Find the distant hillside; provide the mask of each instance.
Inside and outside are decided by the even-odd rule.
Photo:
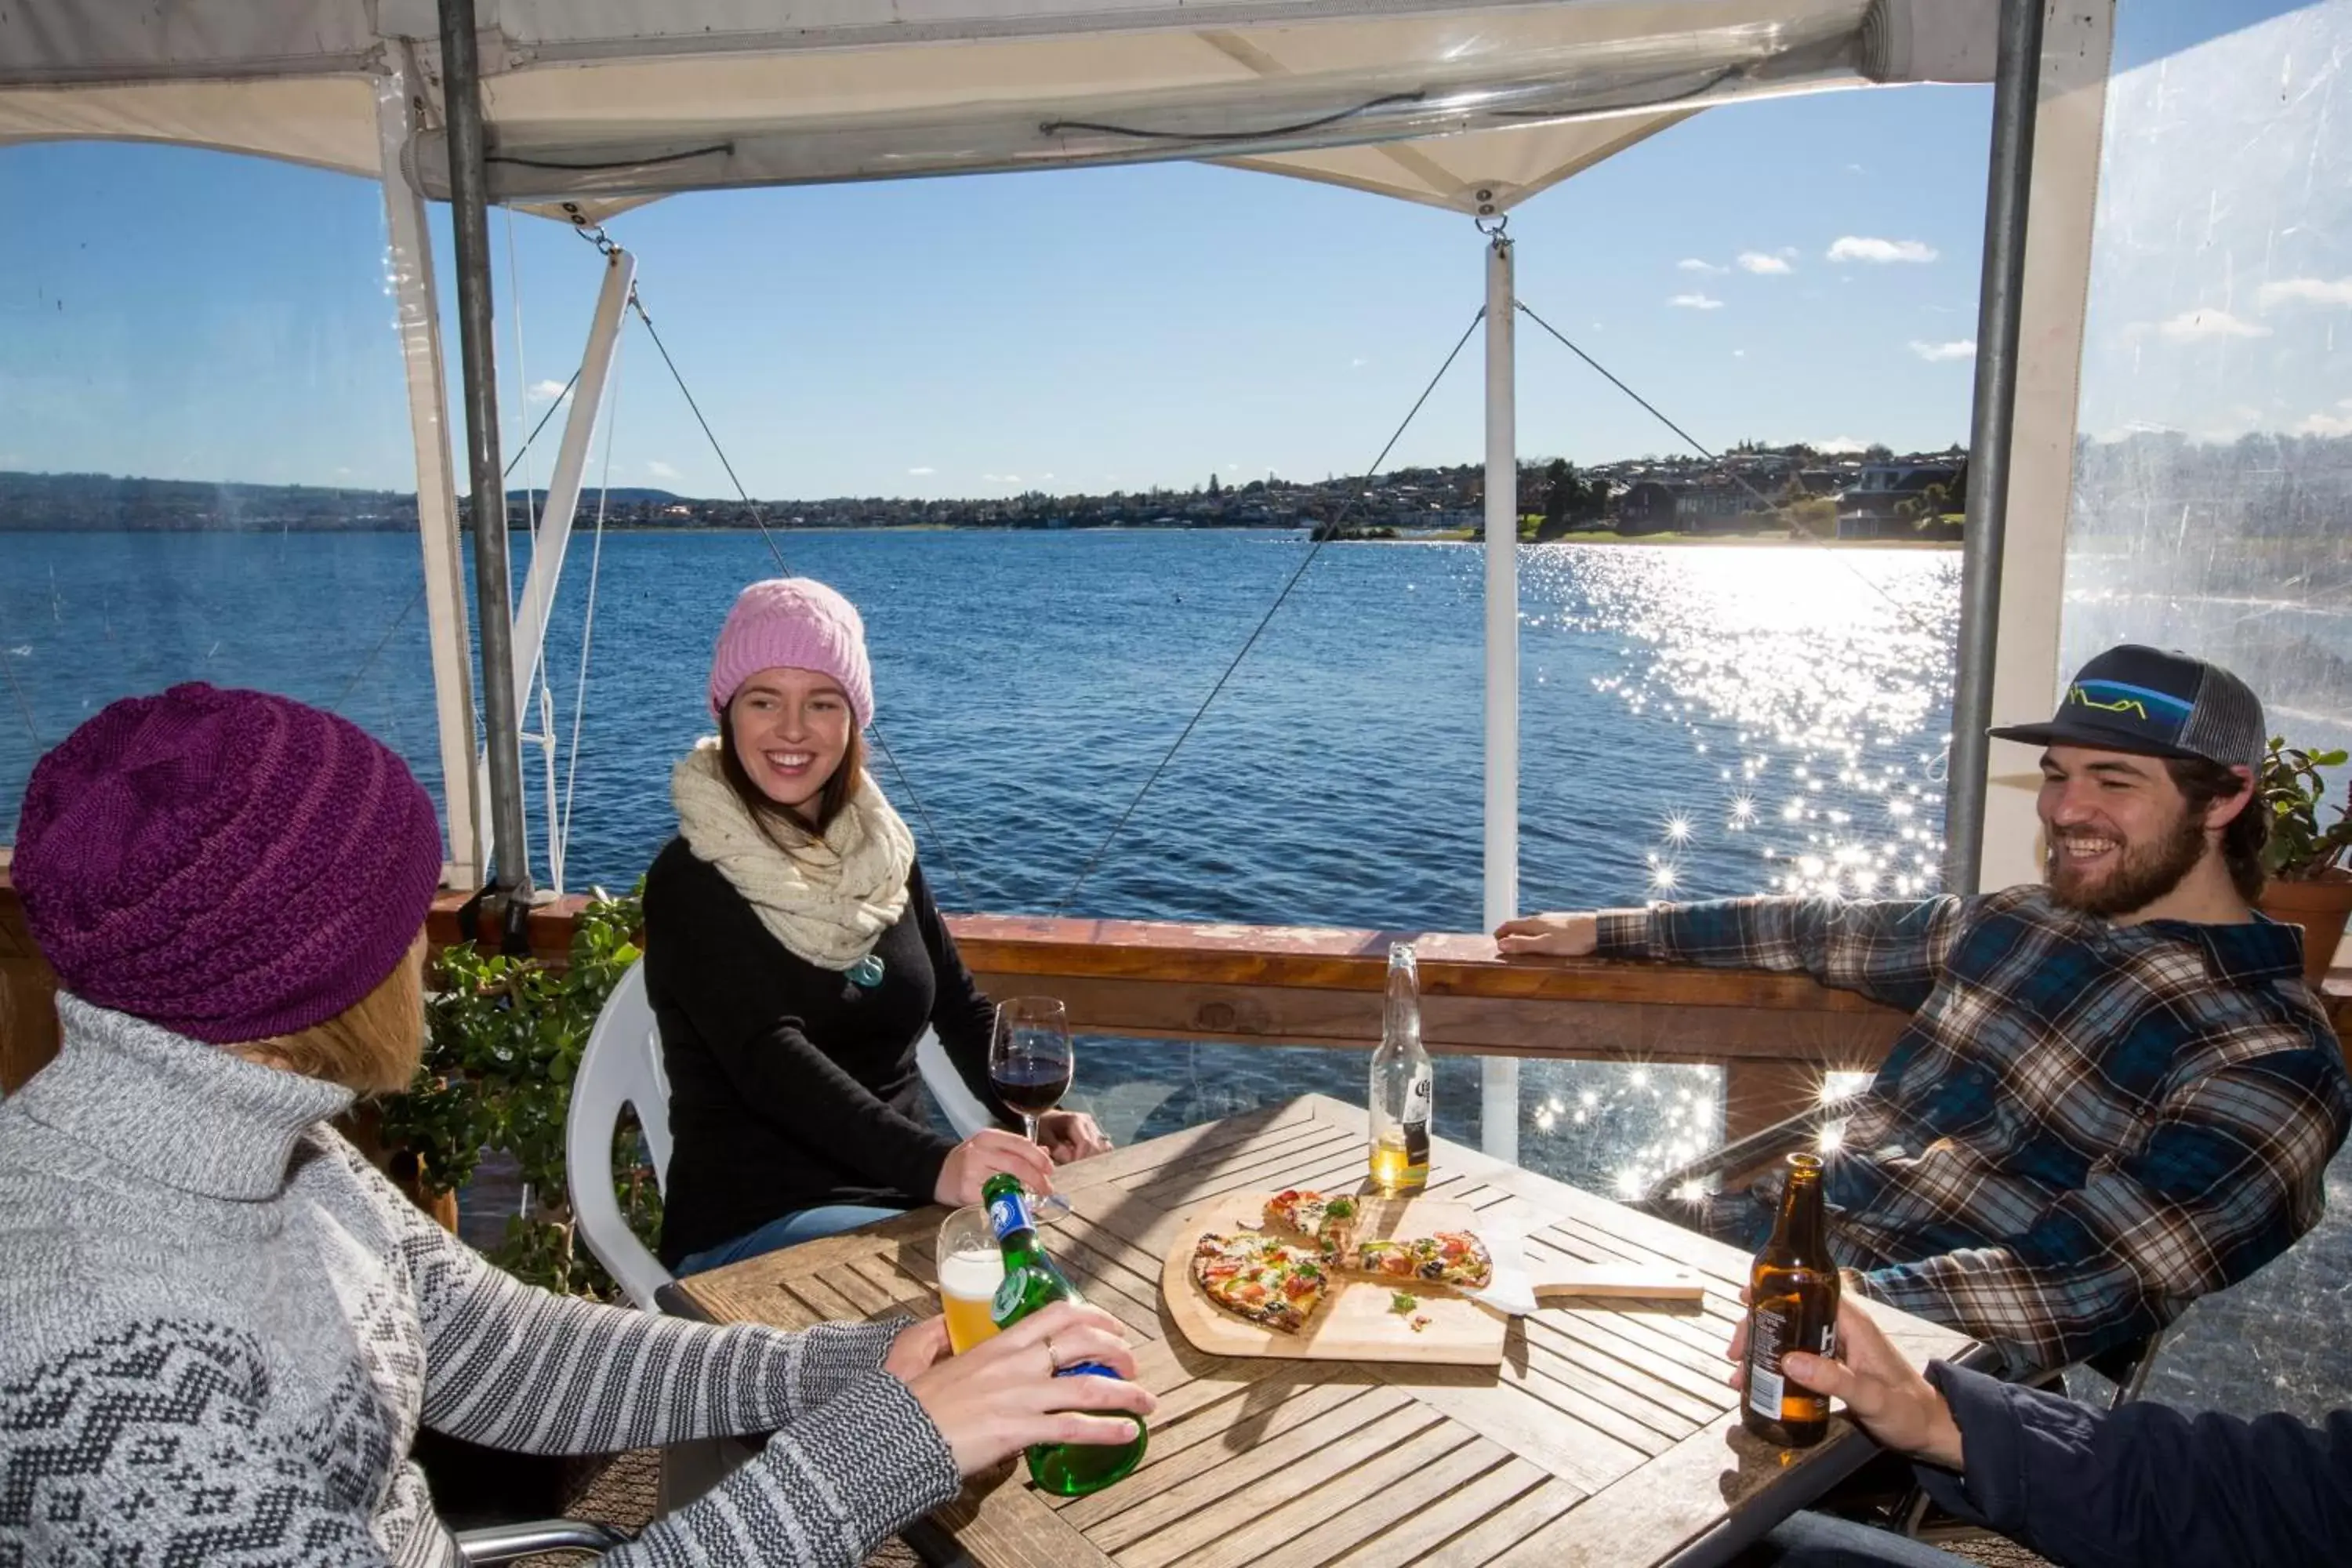
[[[591,486],[583,490],[583,505],[592,509],[600,496],[608,496],[612,503],[633,505],[663,505],[679,502],[685,499],[665,489],[614,486],[607,492]],[[511,489],[507,493],[510,505],[520,505],[528,495],[534,505],[543,505],[548,493],[543,488],[535,490]]]
[[[412,531],[417,526],[415,494],[385,490],[159,479],[93,474],[53,474],[0,471],[0,531]],[[636,513],[679,504],[682,498],[662,489],[616,487],[609,492],[609,505]],[[519,521],[527,498],[533,508],[544,507],[546,490],[510,489],[508,499]],[[592,516],[599,493],[591,490],[583,502]]]
[[[417,523],[414,495],[384,490],[185,481],[85,474],[42,474],[0,471],[0,531],[376,531],[414,530]]]

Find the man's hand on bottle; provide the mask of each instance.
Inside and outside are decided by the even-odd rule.
[[[1844,1401],[1850,1415],[1885,1447],[1958,1472],[1964,1466],[1962,1436],[1944,1398],[1887,1338],[1851,1294],[1841,1297],[1836,1326],[1838,1354],[1834,1360],[1793,1351],[1784,1357],[1781,1369],[1789,1378],[1810,1390]],[[1729,1382],[1744,1393],[1749,1320],[1744,1318],[1735,1331],[1727,1354],[1738,1366]]]
[[[1597,948],[1598,917],[1596,911],[1545,912],[1504,921],[1494,932],[1498,951],[1506,956],[1537,954],[1573,957],[1590,956]]]
[[[1098,1309],[1058,1301],[961,1355],[949,1356],[907,1381],[911,1390],[948,1444],[963,1476],[973,1476],[1037,1443],[1114,1444],[1130,1441],[1136,1433],[1125,1415],[1146,1416],[1156,1407],[1152,1394],[1135,1382],[1137,1365],[1118,1321]],[[1100,1364],[1118,1375],[1055,1377],[1055,1371],[1085,1363]]]
[[[1044,1148],[1015,1133],[999,1129],[983,1129],[955,1147],[947,1157],[935,1185],[936,1201],[956,1207],[980,1203],[982,1184],[992,1174],[1009,1173],[1016,1177],[1032,1195],[1050,1194],[1053,1190],[1053,1159]]]

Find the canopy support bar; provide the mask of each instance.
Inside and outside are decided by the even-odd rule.
[[[446,364],[425,199],[402,167],[402,149],[413,136],[412,76],[405,67],[392,67],[376,79],[377,121],[391,265],[412,429],[430,657],[435,689],[450,885],[467,891],[481,885],[484,868],[479,829],[466,587],[448,426]]]
[[[1487,248],[1486,274],[1485,674],[1484,916],[1487,931],[1517,914],[1519,685],[1517,573],[1518,512],[1515,394],[1515,300],[1513,244],[1502,232],[1497,219]],[[1481,1064],[1482,1145],[1487,1155],[1517,1164],[1519,1108],[1518,1061],[1514,1058],[1488,1057]]]
[[[634,286],[635,258],[614,246],[607,253],[608,268],[597,301],[554,467],[550,475],[543,509],[514,625],[512,669],[514,710],[519,714],[530,710],[533,688],[545,656],[545,642],[576,512],[594,426],[603,407],[614,350]],[[550,871],[554,874],[556,802],[551,786],[548,805]],[[552,726],[547,726],[550,764],[552,757]]]
[[[467,419],[483,706],[495,886],[517,907],[528,902],[532,887],[522,796],[519,714],[515,689],[505,489],[499,452],[484,136],[474,0],[437,0],[442,47],[462,379]]]
[[[1998,626],[2013,431],[2032,174],[2044,26],[2044,0],[2003,0],[1999,32],[1965,521],[1960,622],[1946,814],[1945,891],[1965,895],[1977,891],[1980,877]]]

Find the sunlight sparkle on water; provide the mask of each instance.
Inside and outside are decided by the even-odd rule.
[[[1687,897],[1730,896],[1791,883],[1760,865],[1803,851],[1795,836],[1823,822],[1862,854],[1801,868],[1793,891],[1850,896],[1891,887],[1893,840],[1941,787],[1944,753],[1922,742],[1948,725],[1951,643],[1957,621],[1958,560],[1943,554],[1890,554],[1860,563],[1825,550],[1632,546],[1607,550],[1552,550],[1528,557],[1523,599],[1540,622],[1529,641],[1574,638],[1585,654],[1614,653],[1619,672],[1593,679],[1591,701],[1612,702],[1627,714],[1680,718],[1663,727],[1636,787],[1716,790],[1716,798],[1685,798],[1663,814],[1660,843],[1669,853],[1643,862],[1653,889]],[[1793,781],[1781,801],[1759,806],[1754,784],[1777,767]],[[1731,833],[1710,843],[1696,829],[1713,811]],[[1710,752],[1737,747],[1737,767],[1717,768]],[[1858,809],[1871,796],[1885,806],[1885,816]],[[1922,890],[1935,886],[1923,865]]]

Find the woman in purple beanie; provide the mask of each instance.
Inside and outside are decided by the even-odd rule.
[[[280,697],[192,684],[110,705],[36,764],[17,826],[12,874],[35,939],[59,976],[60,1054],[0,1108],[0,1563],[446,1563],[456,1553],[410,1451],[420,1426],[487,1446],[538,1453],[598,1453],[720,1435],[774,1434],[760,1455],[703,1500],[657,1521],[605,1563],[740,1562],[858,1564],[887,1534],[957,1494],[961,1479],[1039,1441],[1124,1442],[1150,1403],[1114,1319],[1061,1303],[964,1356],[949,1356],[943,1321],[823,1325],[803,1333],[692,1324],[529,1289],[494,1268],[407,1203],[330,1125],[359,1095],[404,1087],[421,1056],[423,925],[441,873],[441,839],[431,802],[397,757],[348,721]],[[1107,1363],[1121,1378],[1054,1378],[1074,1361]]]
[[[691,1274],[937,1202],[973,1204],[987,1175],[1009,1171],[1034,1191],[1051,1191],[1052,1165],[1108,1148],[1090,1116],[1065,1111],[1040,1119],[1041,1147],[999,1128],[958,1143],[928,1124],[921,1110],[916,1047],[932,1027],[972,1091],[1003,1119],[986,1073],[992,1008],[965,967],[926,887],[910,833],[865,769],[861,731],[873,721],[874,692],[861,616],[840,593],[809,578],[755,582],[740,595],[718,637],[707,694],[719,732],[680,759],[671,779],[681,830],[648,871],[645,894],[647,991],[661,1026],[675,1149],[667,1173],[661,1258],[678,1274]]]

